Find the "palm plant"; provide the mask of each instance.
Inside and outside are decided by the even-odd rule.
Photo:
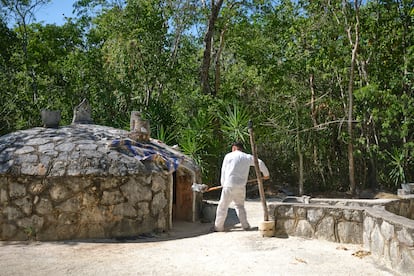
[[[165,144],[170,145],[174,144],[176,141],[177,135],[177,131],[171,126],[164,127],[164,125],[156,125],[155,128],[156,129],[155,136],[158,140],[163,141]]]
[[[393,153],[386,151],[389,156],[391,159],[390,165],[391,169],[389,173],[390,178],[397,187],[400,184],[406,183],[406,178],[404,166],[406,161],[406,157],[404,151],[401,151],[397,149],[394,149]]]
[[[223,135],[231,141],[241,141],[245,143],[248,136],[248,132],[247,125],[250,117],[247,109],[242,106],[238,105],[237,103],[233,103],[232,106],[226,106],[226,113],[220,113],[219,116],[222,122],[221,126],[221,130],[223,133]]]
[[[205,160],[208,155],[208,148],[211,143],[213,139],[212,135],[213,131],[213,116],[201,111],[199,111],[197,116],[191,118],[188,127],[180,132],[179,144],[182,152],[187,155],[191,157],[200,167],[204,175],[208,174],[207,165]]]

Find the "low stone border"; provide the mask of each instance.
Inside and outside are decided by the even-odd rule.
[[[269,208],[274,209],[269,213],[274,214],[274,218],[276,225],[275,236],[284,236],[288,235],[327,240],[332,242],[362,244],[363,222],[363,215],[364,209],[360,207],[353,208],[349,207],[321,206],[313,204],[306,205],[302,204],[293,204],[282,203],[278,204],[272,204]]]
[[[275,236],[284,236],[288,235],[327,240],[332,242],[360,244],[369,251],[388,267],[399,273],[408,274],[414,272],[414,220],[410,219],[413,213],[414,203],[414,196],[407,196],[403,200],[391,199],[365,200],[331,199],[311,199],[309,204],[290,202],[273,203],[269,205],[269,213],[276,222]],[[406,218],[396,214],[407,214]]]
[[[414,221],[404,217],[399,216],[378,208],[366,208],[363,226],[363,248],[369,251],[388,267],[405,275],[411,275],[414,271]]]

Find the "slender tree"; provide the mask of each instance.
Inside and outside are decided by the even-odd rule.
[[[215,90],[211,90],[209,79],[209,74],[211,63],[211,58],[213,46],[213,40],[216,22],[223,4],[224,0],[211,0],[210,6],[210,12],[206,31],[204,37],[204,47],[203,56],[200,73],[200,78],[201,82],[202,90],[204,94],[215,94]]]

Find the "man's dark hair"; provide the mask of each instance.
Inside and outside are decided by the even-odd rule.
[[[244,146],[242,142],[235,142],[231,145],[234,146],[235,146],[241,150],[244,150]]]

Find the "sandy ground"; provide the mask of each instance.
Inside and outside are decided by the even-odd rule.
[[[396,275],[380,265],[370,255],[360,258],[352,255],[362,249],[360,245],[341,244],[295,237],[280,238],[274,237],[270,238],[262,237],[258,231],[243,231],[237,221],[232,221],[234,213],[230,213],[229,220],[230,232],[209,233],[210,223],[176,223],[170,232],[157,235],[144,235],[132,240],[100,240],[53,242],[0,242],[0,275],[107,275],[268,275]],[[256,228],[263,219],[262,207],[259,200],[245,202],[251,226]]]

